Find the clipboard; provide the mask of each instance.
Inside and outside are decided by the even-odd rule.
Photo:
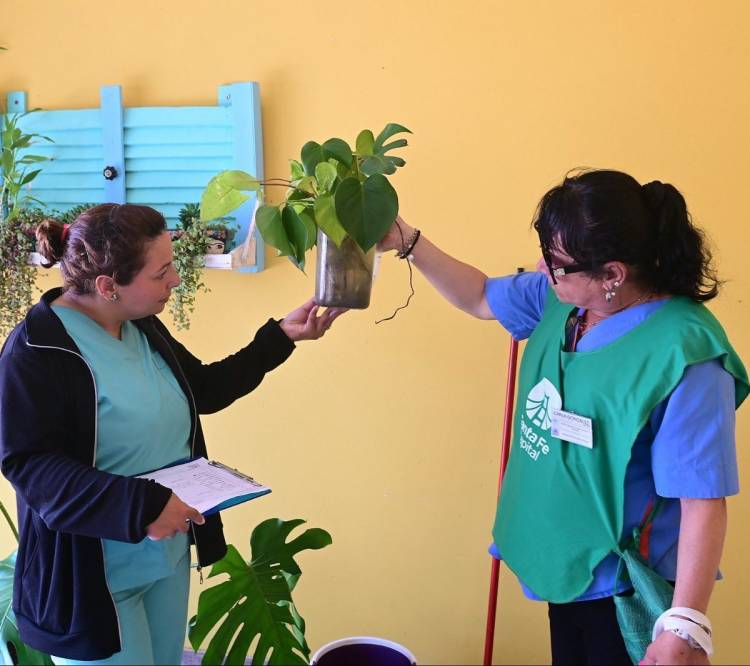
[[[270,493],[272,489],[259,483],[252,477],[217,461],[211,461],[201,457],[142,474],[137,477],[152,480],[170,489],[184,502],[199,511],[202,515],[206,516]]]

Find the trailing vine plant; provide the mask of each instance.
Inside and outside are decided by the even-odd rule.
[[[169,308],[174,322],[178,330],[190,329],[190,315],[194,312],[196,296],[199,291],[206,293],[211,291],[202,280],[204,260],[212,235],[220,235],[226,238],[228,232],[225,221],[221,219],[209,223],[201,221],[199,205],[191,203],[184,206],[179,213],[180,229],[173,233],[173,259],[175,268],[181,280],[180,285],[173,290]]]
[[[31,307],[34,289],[35,270],[28,262],[28,255],[34,248],[33,238],[28,232],[28,223],[23,214],[30,204],[43,204],[30,194],[30,185],[42,170],[33,166],[48,160],[46,156],[30,154],[27,149],[38,140],[52,141],[46,137],[33,132],[26,132],[19,126],[20,120],[31,112],[19,114],[8,114],[4,116],[0,133],[2,178],[0,188],[0,336],[6,336]]]
[[[180,212],[181,231],[173,243],[173,260],[175,268],[181,280],[179,285],[173,290],[169,305],[171,315],[178,330],[189,329],[190,325],[190,316],[194,310],[196,296],[199,290],[207,293],[210,289],[202,282],[203,256],[206,252],[208,241],[205,224],[200,221],[199,216],[191,216],[190,211],[183,208]]]

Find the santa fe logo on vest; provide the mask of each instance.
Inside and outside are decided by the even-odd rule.
[[[520,447],[535,461],[539,458],[540,454],[547,455],[550,451],[546,434],[550,429],[552,423],[551,418],[551,411],[562,407],[562,400],[556,388],[548,379],[544,378],[530,390],[526,400],[524,413],[522,417],[520,426],[521,430]]]

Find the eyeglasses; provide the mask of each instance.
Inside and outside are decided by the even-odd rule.
[[[590,270],[592,267],[590,263],[583,263],[579,264],[575,263],[560,267],[553,267],[551,256],[544,250],[542,254],[549,271],[553,284],[557,285],[557,278],[567,275]]]

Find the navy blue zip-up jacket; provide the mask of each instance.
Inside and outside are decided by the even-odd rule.
[[[172,492],[155,482],[102,472],[94,467],[97,437],[97,396],[94,378],[84,358],[49,305],[62,293],[60,288],[47,292],[9,336],[0,355],[0,466],[16,491],[20,537],[14,582],[13,607],[22,641],[46,653],[78,660],[104,659],[121,650],[116,610],[106,582],[101,538],[136,543],[146,538],[146,527],[160,515]],[[191,446],[193,456],[206,456],[206,448],[198,413],[214,413],[254,389],[268,372],[288,358],[295,346],[273,319],[260,328],[252,342],[235,354],[212,364],[204,364],[171,336],[164,325],[154,316],[134,321],[171,368],[188,399],[191,415]],[[200,566],[213,564],[227,552],[220,518],[217,514],[207,517],[205,525],[193,527],[192,536]]]

